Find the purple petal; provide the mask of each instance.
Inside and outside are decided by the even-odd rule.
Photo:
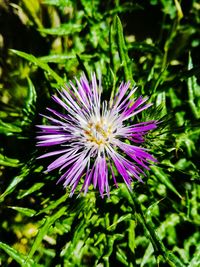
[[[130,86],[130,82],[126,83],[121,83],[121,84],[118,90],[118,94],[114,100],[115,105],[114,106],[113,108],[116,109],[122,99]]]
[[[48,157],[60,154],[64,153],[68,151],[68,149],[63,150],[55,151],[44,154],[41,156],[37,157],[37,159],[45,158]]]

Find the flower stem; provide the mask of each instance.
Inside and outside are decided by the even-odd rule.
[[[142,210],[141,204],[139,202],[134,192],[130,192],[129,190],[124,188],[122,189],[124,189],[128,192],[123,192],[125,197],[126,197],[131,205],[135,211],[135,214],[137,218],[142,225],[145,231],[149,237],[153,247],[158,263],[161,256],[162,256],[166,262],[167,263],[172,267],[185,267],[185,263],[184,265],[173,253],[168,251],[164,244],[157,234],[155,230],[155,228],[151,220],[147,220]]]

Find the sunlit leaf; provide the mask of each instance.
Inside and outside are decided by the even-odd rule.
[[[78,25],[74,24],[62,24],[62,25],[56,28],[51,28],[47,29],[47,28],[40,29],[40,32],[44,33],[48,35],[50,35],[65,36],[70,34],[79,33],[84,27],[84,25],[76,24]]]
[[[28,208],[20,207],[12,206],[7,207],[10,208],[19,212],[29,217],[31,217],[35,215],[36,211],[32,209]]]
[[[9,256],[22,266],[27,267],[31,267],[33,266],[37,267],[41,267],[42,265],[35,263],[32,259],[27,261],[26,256],[16,250],[8,245],[2,242],[0,242],[0,248],[6,252]]]
[[[24,58],[34,64],[42,69],[47,72],[47,74],[51,76],[59,85],[63,85],[65,81],[55,72],[48,66],[48,64],[41,61],[37,58],[34,56],[30,54],[28,54],[24,52],[12,49],[11,50],[12,52],[23,58]]]
[[[17,159],[10,158],[5,156],[2,154],[0,154],[0,165],[5,166],[13,167],[17,167],[20,166],[20,161]]]
[[[58,219],[62,216],[63,216],[66,211],[66,207],[63,207],[54,214],[46,218],[44,223],[39,230],[35,240],[28,255],[27,260],[31,259],[36,251],[39,247],[43,239],[45,234],[49,231],[49,229],[55,222]]]

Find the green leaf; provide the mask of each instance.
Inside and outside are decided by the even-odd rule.
[[[169,96],[171,100],[171,104],[173,109],[179,106],[181,106],[181,100],[178,98],[176,93],[174,89],[170,88],[169,91]]]
[[[128,235],[128,243],[129,247],[133,254],[134,252],[135,254],[135,249],[136,245],[135,240],[135,233],[136,223],[135,221],[131,219],[129,222]]]
[[[52,201],[52,203],[50,204],[45,208],[39,211],[37,215],[44,213],[47,213],[53,210],[57,207],[62,203],[69,197],[68,194],[65,194],[58,199],[59,200]]]
[[[200,189],[199,185],[195,185],[195,184],[193,185],[192,196],[190,200],[191,210],[191,215],[193,218],[194,222],[198,225],[200,225],[200,220],[199,205],[200,207],[199,203],[200,193]]]
[[[160,181],[161,182],[165,185],[166,185],[166,187],[176,194],[178,196],[181,198],[182,198],[182,197],[171,182],[167,174],[165,174],[163,170],[160,168],[156,166],[151,166],[151,168],[155,175]]]
[[[30,170],[25,166],[26,167],[23,167],[20,175],[15,177],[14,177],[12,181],[4,192],[0,196],[0,202],[4,201],[4,198],[8,195],[12,193],[20,182],[28,175]]]
[[[81,0],[81,5],[82,3],[84,11],[86,14],[86,16],[91,17],[93,17],[95,14],[95,19],[98,20],[100,20],[101,16],[101,15],[98,11],[98,1],[92,1],[92,2],[85,0]]]
[[[22,266],[27,267],[38,267],[42,266],[40,264],[36,264],[32,259],[27,261],[26,256],[16,250],[8,245],[2,242],[0,242],[0,248],[6,252],[9,256]]]
[[[127,255],[119,246],[116,253],[116,258],[125,266],[129,266],[128,263],[127,259]]]
[[[107,228],[108,230],[114,226],[115,226],[121,222],[125,220],[127,220],[131,218],[131,214],[129,214],[131,213],[120,216],[118,220],[114,223],[108,226]]]
[[[36,211],[32,209],[21,207],[12,206],[8,206],[8,208],[10,208],[19,212],[29,217],[31,217],[35,215],[36,213]]]
[[[145,52],[149,53],[154,54],[162,55],[162,53],[158,47],[157,46],[148,44],[144,42],[135,42],[131,43],[131,44],[129,48],[131,50],[135,50],[141,52]]]
[[[117,42],[119,53],[121,59],[121,63],[124,69],[124,70],[126,81],[130,81],[132,86],[136,83],[134,81],[132,75],[131,61],[128,55],[128,50],[126,46],[123,34],[123,28],[119,17],[117,16],[115,16],[114,21],[114,27],[116,31],[117,35]]]
[[[70,34],[79,33],[85,26],[86,25],[74,24],[69,23],[65,24],[61,24],[59,27],[55,28],[47,28],[39,29],[39,31],[48,35],[65,36]]]
[[[90,78],[90,74],[85,65],[83,61],[79,55],[77,54],[76,53],[76,57],[79,63],[80,67],[85,74],[88,80],[90,79],[89,76]]]
[[[113,76],[113,80],[115,80],[114,77],[116,76],[118,67],[118,61],[119,61],[117,48],[115,40],[115,32],[116,34],[115,30],[114,25],[115,27],[114,23],[112,23],[110,28],[109,35],[109,41],[110,57],[110,64],[113,70],[111,70],[112,76]]]
[[[25,109],[27,113],[29,113],[33,114],[35,109],[35,106],[37,98],[37,94],[34,86],[32,82],[29,78],[27,78],[28,82],[28,94],[25,100]]]
[[[143,256],[142,261],[140,265],[140,267],[144,267],[147,263],[149,260],[151,256],[154,251],[154,249],[151,242],[150,244],[149,242],[149,244],[146,250],[145,251],[145,252]]]
[[[196,249],[194,254],[193,252],[192,259],[189,264],[188,267],[199,267],[200,265],[200,252],[199,254],[200,248],[200,244],[198,243],[196,243],[195,245],[194,243],[194,247],[196,245]],[[198,242],[197,240],[196,242]]]
[[[15,123],[9,123],[3,122],[0,118],[0,134],[5,134],[7,136],[13,135],[14,133],[18,133],[22,132],[22,129],[14,124]]]
[[[17,159],[10,158],[5,156],[1,154],[0,155],[0,165],[10,167],[16,167],[20,166],[20,161]]]
[[[122,234],[117,233],[114,235],[108,235],[107,238],[107,242],[103,257],[103,258],[105,262],[105,263],[109,262],[110,258],[110,256],[112,253],[114,249],[114,244],[116,240],[118,240],[122,239],[124,235]]]
[[[28,189],[26,190],[19,191],[19,195],[18,193],[17,199],[21,199],[31,194],[36,191],[37,191],[43,187],[44,185],[44,183],[36,183]]]
[[[76,55],[72,53],[71,55],[67,54],[51,54],[47,56],[40,57],[39,59],[40,61],[45,63],[49,62],[54,63],[66,63],[66,60],[73,59],[77,58],[76,57]]]
[[[25,59],[31,62],[42,69],[47,72],[48,75],[52,76],[53,79],[61,86],[65,83],[64,79],[63,79],[55,72],[50,68],[48,64],[41,61],[41,60],[30,54],[28,54],[24,52],[12,49],[11,50],[12,52]]]
[[[86,231],[85,229],[87,225],[85,221],[86,220],[81,220],[79,224],[77,226],[74,232],[72,243],[72,247],[73,245],[74,249],[79,240],[83,239],[85,231]]]
[[[77,57],[75,53],[70,53],[72,54],[51,54],[47,56],[44,56],[39,58],[37,58],[41,61],[45,63],[51,62],[52,63],[61,63],[65,64],[66,62],[66,60],[74,59],[78,58]],[[80,54],[79,57],[84,60],[87,61],[93,58],[99,56],[96,54],[89,55],[85,54]]]
[[[39,0],[22,0],[23,3],[26,10],[26,14],[27,12],[32,18],[35,24],[40,28],[43,28],[42,23],[38,15],[40,6]]]
[[[63,8],[70,5],[71,1],[69,0],[43,0],[42,3],[45,4],[55,6],[59,6],[57,7]]]
[[[191,76],[193,77],[188,78],[188,90],[189,104],[191,111],[193,115],[196,119],[200,118],[200,87],[197,82],[197,80],[195,76]],[[191,55],[189,55],[188,70],[190,70],[194,67],[193,66]]]
[[[182,263],[178,257],[177,257],[172,253],[168,253],[168,258],[169,262],[167,263],[172,263],[174,264],[170,266],[177,267],[186,267],[186,265]]]
[[[44,237],[47,233],[48,232],[50,227],[54,224],[56,220],[63,216],[66,211],[67,207],[62,207],[61,209],[56,212],[56,213],[51,216],[47,216],[47,217],[44,223],[40,229],[32,246],[28,256],[27,259],[28,260],[33,257],[34,254],[39,247]]]
[[[33,118],[35,114],[35,110],[36,100],[37,96],[35,88],[33,84],[29,78],[27,78],[28,82],[28,92],[27,96],[25,100],[25,107],[23,109],[23,120],[21,121],[21,125],[27,125],[32,124]]]

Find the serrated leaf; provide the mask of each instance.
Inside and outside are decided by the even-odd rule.
[[[65,60],[71,59],[75,59],[76,57],[76,55],[74,54],[68,55],[70,54],[51,54],[51,55],[40,57],[39,60],[46,63],[48,62],[55,63],[64,63],[67,61]]]
[[[109,229],[113,227],[114,226],[115,226],[121,222],[125,220],[126,220],[130,219],[132,215],[130,214],[127,214],[120,216],[118,220],[114,223],[110,225],[108,225],[110,226],[106,228]]]
[[[6,252],[9,256],[22,266],[27,267],[41,267],[41,265],[39,264],[37,264],[31,259],[27,261],[26,256],[21,253],[8,245],[2,242],[0,242],[0,248]]]
[[[131,61],[128,55],[128,50],[125,43],[123,32],[123,28],[119,17],[117,16],[115,16],[114,21],[114,27],[117,34],[117,42],[119,54],[121,59],[121,63],[123,67],[126,81],[130,81],[132,86],[135,84],[135,83],[132,76]]]
[[[64,63],[62,64],[66,63],[66,60],[75,59],[77,58],[76,54],[72,53],[73,54],[51,54],[47,56],[45,56],[38,58],[40,61],[47,63],[47,62],[56,63]],[[84,60],[88,60],[87,61],[91,59],[91,58],[98,57],[98,55],[96,54],[89,55],[87,54],[80,54],[79,57]]]
[[[189,101],[188,101],[191,111],[193,115],[196,119],[200,118],[200,87],[197,82],[197,80],[195,76],[191,76],[193,77],[188,78],[188,93]],[[189,55],[188,70],[190,70],[194,67],[193,66],[191,55]]]
[[[17,199],[21,199],[27,196],[40,189],[44,186],[44,183],[37,183],[35,184],[28,189],[26,190],[20,191],[17,197]]]
[[[0,196],[0,202],[2,202],[6,196],[10,194],[14,191],[16,187],[24,178],[25,177],[28,175],[29,171],[29,169],[25,167],[23,167],[20,175],[13,178],[12,182],[11,182],[7,188]]]
[[[28,54],[24,52],[12,49],[11,50],[12,52],[25,59],[29,61],[42,69],[47,72],[48,75],[52,76],[52,77],[59,85],[63,85],[65,82],[59,75],[50,68],[48,64],[43,62],[34,56],[30,54]]]
[[[135,43],[131,43],[130,48],[130,50],[135,50],[141,52],[146,52],[154,54],[162,55],[162,53],[159,48],[154,45],[156,44],[152,45],[148,44],[144,42],[133,42]]]
[[[70,0],[43,0],[42,3],[45,4],[55,6],[59,6],[57,7],[63,8],[69,5],[71,2]]]
[[[39,31],[43,33],[48,35],[65,36],[70,34],[79,33],[85,26],[86,25],[74,24],[66,23],[68,24],[62,24],[58,27],[54,28],[47,28],[39,29]]]
[[[63,216],[67,208],[68,207],[62,207],[61,209],[56,212],[56,213],[51,216],[47,216],[45,221],[44,223],[39,230],[34,242],[32,246],[28,256],[27,259],[28,260],[32,257],[40,245],[44,237],[47,233],[49,229],[55,222],[58,219],[62,216]]]
[[[84,11],[86,14],[86,16],[91,17],[93,17],[95,13],[95,18],[96,20],[100,20],[102,17],[102,13],[101,15],[98,11],[98,1],[94,1],[91,3],[90,1],[86,0],[81,0],[81,4],[83,5]]]
[[[64,194],[66,195],[61,196],[59,199],[54,201],[45,208],[39,211],[37,215],[44,213],[48,213],[48,212],[53,210],[59,205],[62,203],[69,197],[68,194]]]
[[[156,166],[152,166],[151,168],[155,175],[164,185],[178,196],[181,198],[182,198],[182,197],[171,182],[167,174],[165,174],[163,170],[160,168]]]

